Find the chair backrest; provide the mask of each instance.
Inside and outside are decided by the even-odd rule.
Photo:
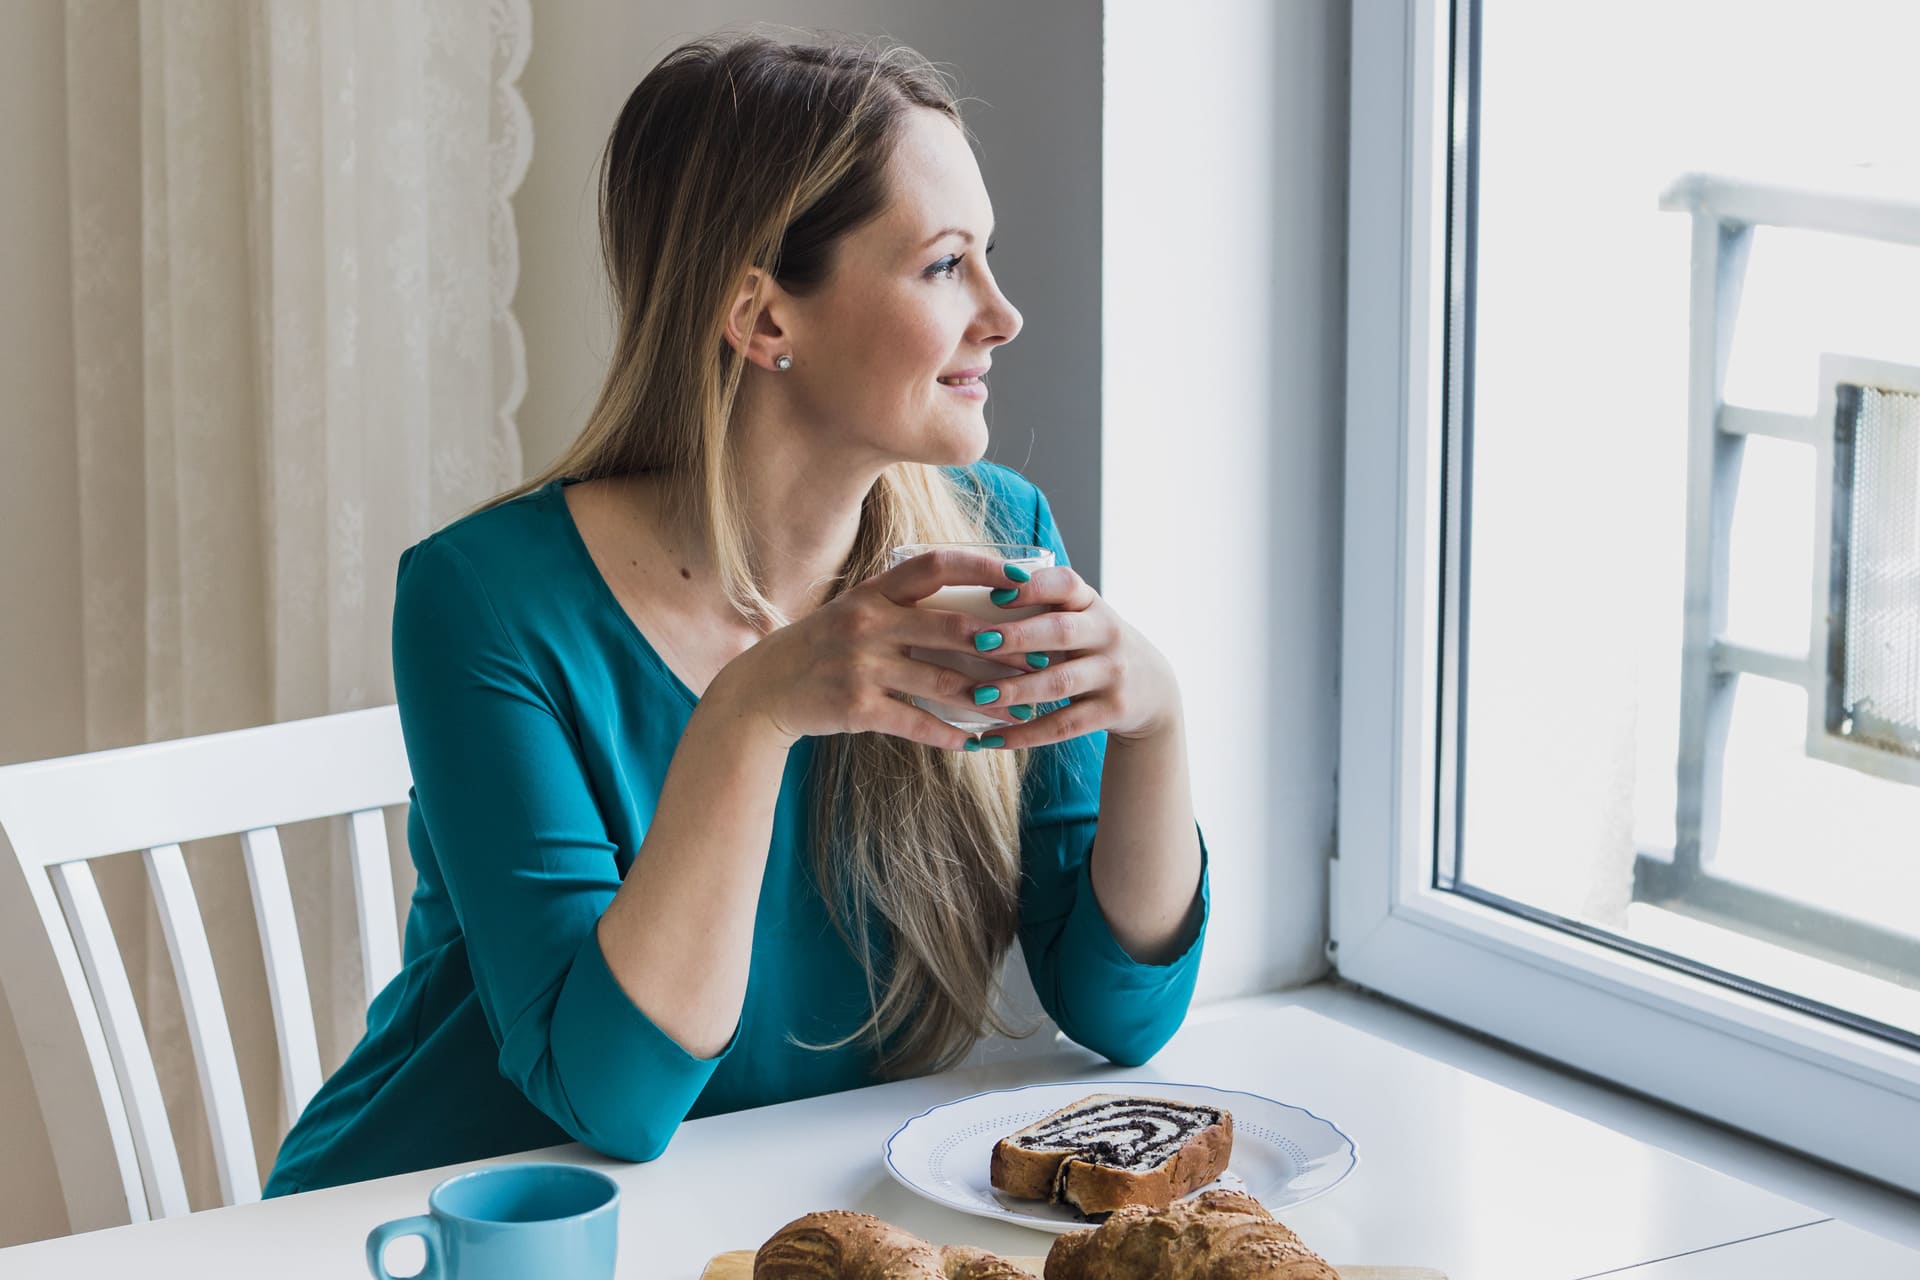
[[[188,841],[240,833],[268,978],[288,1122],[302,1110],[321,1080],[314,1018],[277,828],[285,824],[350,814],[351,853],[365,983],[369,999],[399,970],[399,939],[382,809],[405,802],[411,781],[396,708],[388,707],[0,768],[0,972],[46,1122],[73,1231],[188,1212],[183,1176],[133,992],[88,860],[140,849],[178,984],[210,1128],[222,1199],[227,1205],[258,1199],[261,1187],[232,1039],[202,920],[180,847]]]

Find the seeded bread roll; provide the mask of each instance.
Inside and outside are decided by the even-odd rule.
[[[1031,1280],[1027,1273],[994,1254],[966,1246],[937,1246],[872,1215],[846,1210],[830,1210],[805,1215],[777,1231],[756,1253],[752,1273],[754,1280]]]
[[[1216,1179],[1227,1167],[1232,1147],[1232,1117],[1226,1110],[1142,1095],[1096,1094],[1065,1107],[999,1141],[991,1153],[990,1184],[1008,1195],[1067,1204],[1085,1215],[1103,1214],[1130,1204],[1161,1208]]]
[[[1044,1268],[1045,1280],[1264,1280],[1340,1280],[1336,1271],[1253,1198],[1240,1192],[1215,1189],[1159,1210],[1135,1206],[1120,1210],[1097,1229],[1060,1235],[1050,1250]]]

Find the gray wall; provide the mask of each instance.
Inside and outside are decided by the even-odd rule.
[[[998,222],[995,273],[1026,321],[1021,337],[996,355],[989,458],[1025,472],[1048,493],[1075,564],[1091,581],[1099,582],[1101,213],[1101,5],[1095,0],[974,0],[768,0],[750,15],[757,21],[899,39],[949,69],[970,101],[964,106]],[[610,341],[595,224],[593,173],[598,154],[625,98],[647,69],[681,41],[746,19],[707,0],[570,0],[536,6],[533,51],[521,83],[536,126],[535,158],[515,205],[521,243],[522,278],[515,308],[527,335],[529,389],[519,417],[529,472],[543,466],[577,433],[597,391]]]

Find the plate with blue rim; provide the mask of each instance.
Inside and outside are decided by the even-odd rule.
[[[938,1105],[907,1120],[887,1139],[882,1153],[889,1173],[907,1188],[932,1201],[964,1212],[1055,1233],[1086,1228],[1090,1222],[1070,1206],[1008,1196],[992,1187],[989,1176],[992,1148],[1003,1137],[1095,1093],[1123,1093],[1224,1109],[1233,1115],[1233,1145],[1227,1170],[1217,1180],[1195,1191],[1226,1188],[1247,1192],[1276,1214],[1332,1190],[1356,1168],[1359,1156],[1352,1139],[1331,1122],[1304,1107],[1237,1090],[1160,1080],[1106,1080],[1039,1084],[979,1093]]]

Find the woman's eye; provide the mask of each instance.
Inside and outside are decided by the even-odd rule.
[[[927,270],[927,276],[944,276],[949,279],[954,278],[957,273],[964,255],[950,255],[932,264]]]

